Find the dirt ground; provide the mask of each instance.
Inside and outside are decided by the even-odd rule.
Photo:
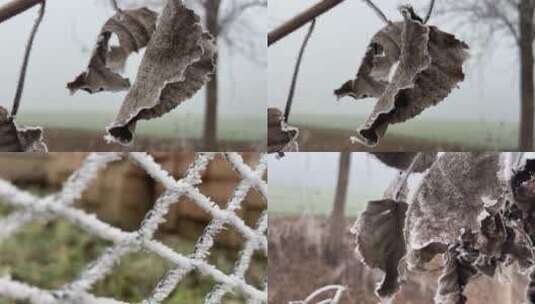
[[[336,266],[328,265],[322,257],[322,242],[323,234],[326,230],[326,219],[322,217],[277,217],[271,216],[269,220],[269,265],[268,270],[269,282],[269,303],[283,304],[290,301],[303,300],[313,291],[326,285],[339,284],[348,287],[340,303],[376,304],[381,302],[374,294],[375,285],[380,281],[382,276],[380,272],[368,269],[354,252],[354,237],[348,232],[353,220],[347,219],[347,232],[344,236],[344,248],[342,254],[342,263]],[[519,304],[524,302],[525,281],[521,276],[513,274],[511,270],[509,282],[502,282],[481,276],[468,284],[466,294],[468,298],[468,304]],[[401,289],[391,303],[396,304],[427,304],[432,303],[436,287],[436,283],[441,271],[438,269],[431,272],[409,272]]]
[[[105,132],[65,129],[54,129],[46,128],[44,136],[50,152],[61,152],[66,151],[70,152],[103,151],[166,151],[193,151],[200,150],[202,146],[201,140],[195,139],[180,139],[176,140],[170,139],[155,138],[147,136],[137,136],[133,145],[126,148],[116,144],[107,144],[103,137]],[[257,151],[266,149],[260,142],[253,142],[221,141],[218,150],[221,151]]]
[[[350,136],[355,136],[354,131],[346,130],[340,130],[297,126],[300,130],[300,134],[298,139],[300,151],[372,151],[382,151],[386,152],[391,151],[460,151],[470,150],[473,151],[474,147],[463,147],[463,146],[420,139],[407,136],[391,135],[385,136],[381,142],[374,148],[370,148],[360,144],[354,144],[349,141]]]

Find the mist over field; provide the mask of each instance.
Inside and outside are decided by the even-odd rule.
[[[334,198],[337,179],[339,158],[340,152],[324,152],[322,153],[286,153],[285,157],[279,159],[274,156],[269,159],[269,180],[270,212],[277,214],[330,214]],[[367,201],[381,199],[385,190],[399,171],[386,166],[369,153],[352,153],[346,211],[346,216],[355,217],[362,211]],[[423,173],[412,173],[409,179],[408,184],[410,190],[409,199],[417,186],[422,179]],[[526,158],[535,156],[535,152],[525,153]]]

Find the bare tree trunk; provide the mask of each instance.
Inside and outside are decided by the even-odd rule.
[[[213,151],[217,149],[217,118],[218,96],[218,78],[217,67],[213,76],[213,77],[206,87],[206,104],[204,126],[204,151]],[[220,30],[218,22],[221,0],[212,0],[206,2],[206,22],[208,31],[214,36],[216,43]]]
[[[205,151],[214,151],[218,148],[217,145],[217,116],[218,94],[218,90],[217,67],[215,72],[210,82],[208,82],[206,89],[206,108],[204,126],[204,145]]]
[[[338,264],[343,248],[343,242],[345,222],[345,209],[351,161],[351,152],[344,151],[346,152],[340,152],[338,177],[334,202],[334,206],[330,217],[329,230],[329,234],[327,235],[326,250],[324,256],[327,262],[332,265]]]
[[[519,40],[520,53],[521,77],[520,85],[521,95],[520,145],[521,151],[531,151],[533,148],[534,126],[534,74],[533,35],[533,19],[535,6],[533,0],[521,0],[519,7],[520,42]]]

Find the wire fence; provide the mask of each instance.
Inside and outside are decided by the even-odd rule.
[[[247,225],[237,214],[249,191],[257,191],[267,203],[267,184],[263,177],[267,169],[267,158],[264,154],[254,168],[246,164],[239,153],[223,153],[224,157],[241,178],[224,210],[199,191],[203,173],[216,154],[212,153],[199,153],[183,178],[177,180],[149,155],[145,153],[93,153],[88,156],[80,167],[66,181],[59,192],[42,198],[20,189],[8,181],[0,179],[0,202],[6,203],[17,210],[0,219],[0,243],[27,224],[37,220],[52,220],[59,217],[64,219],[97,237],[113,242],[111,246],[99,257],[87,266],[77,278],[56,290],[46,290],[12,279],[8,276],[0,277],[0,296],[15,300],[25,300],[36,304],[69,303],[87,304],[91,303],[108,304],[126,303],[119,300],[94,296],[91,292],[92,287],[111,273],[123,256],[136,252],[154,253],[177,266],[168,271],[142,303],[147,304],[160,303],[166,299],[189,272],[196,271],[211,278],[218,284],[205,296],[205,303],[210,304],[220,303],[227,293],[237,293],[244,297],[250,304],[267,303],[267,282],[261,290],[246,281],[245,274],[252,262],[253,254],[257,253],[267,257],[267,211],[263,213],[253,229]],[[145,170],[154,180],[164,185],[165,190],[156,201],[153,207],[145,216],[138,230],[133,232],[127,232],[102,221],[95,216],[72,206],[79,199],[100,170],[106,168],[109,164],[124,159],[129,159]],[[177,252],[154,238],[155,233],[172,205],[178,202],[181,197],[186,197],[211,215],[212,219],[197,242],[193,254],[187,255]],[[207,262],[207,258],[214,244],[214,238],[227,226],[231,226],[239,232],[245,240],[232,273],[228,274]]]

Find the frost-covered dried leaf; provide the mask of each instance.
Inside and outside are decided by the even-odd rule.
[[[156,24],[157,14],[146,7],[133,10],[126,10],[119,12],[108,20],[104,25],[98,37],[95,49],[93,51],[87,70],[79,75],[75,80],[66,85],[73,95],[77,90],[83,90],[92,93],[104,91],[118,91],[127,90],[130,86],[130,81],[126,78],[124,78],[117,72],[123,69],[129,55],[140,50],[147,45],[154,31]],[[109,41],[114,33],[119,41],[119,46],[109,46]]]
[[[474,276],[478,271],[471,265],[477,257],[472,252],[463,250],[461,244],[454,244],[448,248],[448,250],[445,255],[445,266],[442,275],[439,279],[437,291],[434,299],[436,304],[465,304],[467,300],[463,293],[466,286],[470,278]]]
[[[401,38],[403,22],[396,22],[385,27],[373,36],[359,68],[355,79],[347,81],[338,89],[334,91],[335,95],[339,98],[346,96],[350,96],[356,99],[372,97],[380,97],[384,92],[389,82],[389,77],[390,71],[399,60],[401,48]]]
[[[460,81],[464,80],[462,65],[467,57],[468,46],[450,34],[442,31],[435,27],[426,25],[411,17],[405,7],[401,11],[405,22],[396,22],[385,27],[374,36],[355,79],[347,82],[339,89],[334,92],[339,98],[347,95],[355,98],[378,97],[375,108],[354,139],[368,146],[374,146],[385,133],[388,125],[403,122],[414,117],[427,108],[438,103],[447,97],[451,91]]]
[[[377,295],[381,297],[388,297],[394,294],[399,289],[398,274],[398,266],[399,262],[406,252],[404,236],[403,235],[403,226],[408,205],[404,202],[387,199],[374,201],[369,202],[366,209],[360,216],[356,224],[355,229],[357,240],[357,249],[362,257],[365,264],[372,268],[378,268],[384,272],[384,277],[382,281],[378,286],[376,290]]]
[[[526,300],[527,300],[529,304],[535,304],[535,267],[533,267],[529,273],[528,278],[528,285],[526,291]]]
[[[390,167],[395,168],[399,170],[406,170],[411,164],[414,158],[418,153],[422,153],[422,154],[419,160],[415,165],[413,172],[422,172],[428,169],[432,164],[435,161],[437,153],[435,152],[371,152],[372,156],[373,155],[384,164]]]
[[[525,217],[529,217],[535,210],[535,159],[527,159],[525,164],[519,171],[514,173],[513,177],[511,179],[511,184],[514,200],[515,205],[524,213]]]
[[[507,240],[507,233],[505,225],[501,214],[498,213],[493,215],[489,214],[481,220],[479,250],[486,255],[493,256],[500,255],[502,251],[503,246]]]
[[[431,167],[419,186],[414,195],[407,214],[405,234],[407,239],[408,257],[408,264],[412,267],[420,268],[437,254],[443,252],[447,245],[456,240],[459,231],[463,228],[478,231],[480,227],[478,217],[484,209],[484,201],[485,197],[496,198],[501,194],[500,182],[497,174],[499,166],[499,153],[495,152],[476,153],[458,152],[444,153]]]
[[[279,109],[275,108],[268,108],[268,153],[281,152],[296,152],[298,149],[296,140],[299,133],[297,128],[291,127],[286,124],[283,120],[283,114]]]
[[[47,147],[44,141],[42,128],[38,127],[18,127],[14,121],[9,116],[8,111],[4,108],[0,106],[0,152],[47,152]]]
[[[209,80],[215,69],[215,61],[216,51],[214,41],[210,34],[203,32],[199,16],[193,11],[185,7],[180,0],[168,0],[167,4],[163,11],[153,36],[148,45],[140,66],[136,80],[126,97],[115,120],[107,129],[110,136],[106,138],[126,145],[132,142],[137,121],[141,119],[152,119],[163,115],[194,95]]]

